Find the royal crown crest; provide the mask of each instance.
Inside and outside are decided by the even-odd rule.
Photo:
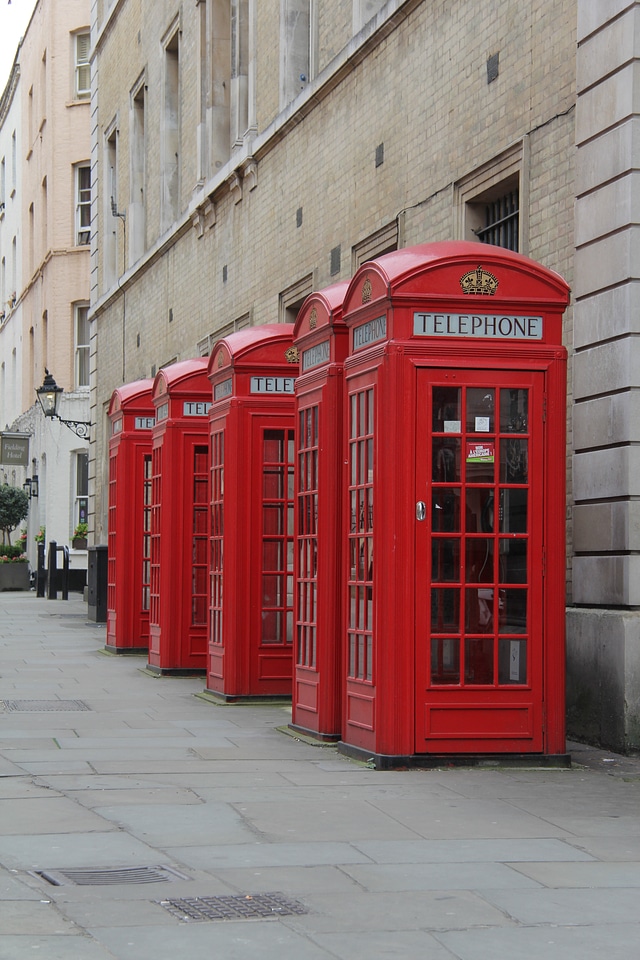
[[[483,295],[491,296],[496,293],[499,281],[494,275],[483,269],[480,264],[476,269],[465,274],[461,277],[460,282],[461,287],[464,294]]]
[[[293,364],[299,362],[299,352],[297,347],[293,346],[285,350],[285,357],[288,363]]]
[[[315,329],[317,325],[317,311],[315,307],[313,307],[310,314],[309,319],[309,329]]]
[[[364,281],[362,288],[362,303],[364,304],[370,301],[372,296],[372,285],[368,277]]]

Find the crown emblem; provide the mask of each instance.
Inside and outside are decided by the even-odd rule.
[[[309,329],[315,329],[317,325],[317,311],[315,307],[313,307],[310,314],[309,321]]]
[[[362,288],[362,304],[368,303],[371,299],[372,295],[372,285],[368,277],[364,281]]]
[[[285,357],[288,363],[294,364],[299,362],[299,356],[298,347],[292,346],[285,351]]]
[[[464,294],[485,295],[493,295],[496,293],[499,281],[494,275],[483,269],[480,264],[476,269],[468,272],[460,278],[460,284]]]
[[[223,352],[219,351],[217,359],[217,367],[220,368],[222,367],[224,363],[224,359]]]

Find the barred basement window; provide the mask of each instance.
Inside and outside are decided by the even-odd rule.
[[[519,222],[519,190],[516,188],[497,198],[484,203],[484,226],[473,231],[481,242],[493,244],[514,251],[518,252]]]

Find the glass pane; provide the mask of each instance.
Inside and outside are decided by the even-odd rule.
[[[501,583],[527,583],[527,540],[500,538],[500,557],[499,566]]]
[[[264,434],[264,446],[263,463],[279,463],[283,462],[284,456],[284,431],[280,430],[266,430]]]
[[[272,607],[281,605],[281,577],[275,576],[263,576],[262,581],[263,586],[262,597],[263,606]]]
[[[527,589],[506,589],[500,591],[500,626],[499,633],[520,634],[527,632]]]
[[[527,684],[527,641],[523,639],[500,639],[498,655],[499,660],[498,667],[499,677],[498,681],[500,685],[513,684]]]
[[[461,439],[443,438],[434,438],[432,442],[432,480],[437,483],[454,482],[460,482],[461,477],[460,470]]]
[[[284,510],[283,505],[265,505],[263,509],[263,532],[266,534],[277,535],[284,533]]]
[[[460,400],[461,392],[459,387],[434,387],[432,394],[432,432],[461,433],[461,407]]]
[[[431,590],[431,627],[434,632],[458,632],[460,628],[460,591],[456,589],[436,588]]]
[[[282,613],[279,611],[262,611],[262,642],[266,644],[273,643],[280,643],[282,635]]]
[[[265,468],[263,478],[263,494],[266,499],[281,499],[284,497],[283,476],[283,468],[275,467],[277,468]]]
[[[493,483],[495,474],[495,458],[496,444],[493,438],[476,440],[466,440],[465,445],[466,482],[487,483]]]
[[[437,532],[460,532],[460,490],[452,488],[441,488],[433,491],[432,500],[432,531]]]
[[[499,527],[501,533],[527,533],[528,489],[503,489],[500,494]]]
[[[493,684],[494,680],[493,645],[493,637],[486,636],[477,638],[465,638],[465,682],[469,684]]]
[[[526,433],[528,429],[528,389],[502,389],[500,393],[500,433]]]
[[[465,614],[466,632],[471,633],[492,633],[494,629],[494,599],[495,593],[493,588],[466,589],[466,610]]]
[[[431,684],[458,684],[460,680],[460,642],[458,638],[431,638]]]
[[[487,388],[467,388],[466,430],[470,433],[491,433],[495,431],[495,417],[494,390]]]
[[[278,539],[273,541],[264,541],[263,546],[263,571],[278,571],[282,570],[283,560],[283,556],[282,552],[283,546],[283,542]]]
[[[460,578],[460,539],[434,538],[432,542],[432,582],[458,582]]]
[[[493,582],[494,578],[493,549],[493,539],[485,538],[467,538],[465,548],[465,578],[468,583],[482,583]]]
[[[467,487],[466,492],[466,532],[471,533],[494,533],[494,489]]]
[[[501,482],[512,484],[528,484],[528,440],[520,438],[507,438],[500,441],[500,476]]]

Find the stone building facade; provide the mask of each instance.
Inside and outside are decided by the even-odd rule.
[[[34,536],[43,525],[49,538],[68,545],[76,523],[86,517],[88,505],[88,442],[57,421],[45,420],[35,394],[48,368],[64,391],[60,416],[89,423],[89,330],[91,178],[90,165],[90,0],[38,0],[16,55],[12,74],[2,97],[0,111],[0,288],[4,302],[0,311],[0,426],[30,437],[29,463],[7,480],[14,485],[21,485],[26,477],[39,479],[38,497],[31,500],[28,527],[29,559],[35,565]],[[74,562],[86,568],[86,552]]]
[[[579,448],[568,451],[568,588],[572,714],[579,733],[588,691],[598,687],[583,656],[582,643],[595,643],[600,616],[589,609],[596,603],[620,626],[619,655],[624,662],[639,645],[633,591],[620,594],[617,581],[633,563],[631,508],[619,505],[633,499],[631,419],[608,394],[633,393],[629,347],[632,343],[633,227],[628,220],[627,277],[607,272],[601,258],[618,257],[623,209],[631,216],[633,140],[633,33],[625,28],[639,14],[636,3],[592,4],[584,0],[489,3],[340,0],[94,0],[92,11],[92,158],[91,339],[93,436],[90,485],[95,543],[106,542],[107,408],[114,387],[155,373],[165,364],[208,352],[217,337],[245,325],[293,320],[306,294],[351,275],[364,260],[397,247],[450,238],[487,239],[514,247],[560,273],[576,289],[576,308],[566,313],[565,343],[572,352],[576,311],[584,318],[575,339],[579,396],[575,396],[571,363],[567,415],[571,439],[575,412]],[[624,665],[627,688],[609,690],[613,725],[602,723],[591,734],[625,746],[640,712]],[[618,485],[607,493],[592,469],[600,457],[619,462]],[[599,427],[593,426],[586,407],[597,379],[592,362],[607,382],[598,388]],[[617,347],[598,345],[609,338],[601,311],[618,313]],[[607,362],[615,367],[617,348],[629,369],[609,392]],[[605,566],[612,582],[592,593],[589,584]],[[602,541],[588,522],[592,508],[601,516]],[[603,505],[609,498],[616,516],[616,537]],[[609,126],[619,114],[621,128],[617,141]],[[608,162],[615,139],[619,163]],[[614,407],[618,433],[609,432]]]

